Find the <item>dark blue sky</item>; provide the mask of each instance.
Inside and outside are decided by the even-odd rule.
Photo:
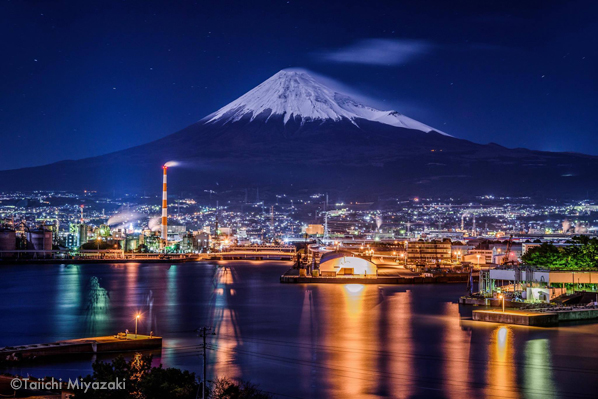
[[[594,1],[348,1],[205,1],[33,1],[3,0],[0,6],[1,55],[0,70],[0,169],[37,165],[65,159],[76,159],[122,149],[166,136],[204,117],[285,67],[303,67],[335,79],[377,100],[374,105],[396,110],[453,135],[481,143],[496,142],[505,146],[598,154],[597,114],[598,96],[598,3]]]

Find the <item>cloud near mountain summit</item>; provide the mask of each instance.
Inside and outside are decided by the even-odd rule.
[[[432,43],[422,40],[392,39],[363,39],[345,47],[333,50],[322,52],[317,55],[319,59],[327,62],[346,63],[386,66],[405,64],[430,52],[434,46]]]

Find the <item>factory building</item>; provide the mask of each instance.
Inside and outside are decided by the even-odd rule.
[[[424,241],[422,240],[409,242],[407,248],[407,263],[411,265],[419,265],[434,264],[438,265],[451,262],[452,253],[451,246],[452,245],[450,239],[445,239],[441,241],[440,240]]]
[[[183,237],[181,244],[181,251],[186,252],[207,252],[210,246],[210,236],[208,233],[201,231],[198,232],[188,233]]]
[[[88,241],[88,226],[82,223],[77,225],[76,224],[77,243],[77,247],[79,247]]]
[[[467,255],[463,256],[463,261],[471,263],[475,265],[484,265],[493,263],[493,257],[494,253],[492,249],[471,249]]]
[[[168,241],[170,242],[175,241],[181,241],[185,235],[187,230],[186,226],[183,224],[174,221],[170,221],[170,222],[167,226]]]
[[[27,233],[28,249],[31,249],[39,251],[52,251],[52,240],[53,236],[51,231],[41,226],[40,228],[28,231]]]
[[[324,226],[320,224],[310,224],[304,229],[303,233],[310,235],[324,235]]]
[[[14,229],[7,227],[2,227],[0,230],[0,258],[10,258],[15,254],[12,252],[5,252],[8,251],[15,250],[17,244],[16,233]]]

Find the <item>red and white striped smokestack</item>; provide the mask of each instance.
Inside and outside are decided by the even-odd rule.
[[[167,167],[165,164],[163,167],[163,184],[162,207],[161,230],[161,236],[162,240],[166,243],[167,239]]]

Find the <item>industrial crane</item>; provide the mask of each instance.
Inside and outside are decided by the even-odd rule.
[[[518,260],[513,260],[509,261],[509,255],[511,251],[513,241],[513,234],[511,234],[506,248],[505,255],[501,261],[501,265],[514,264],[512,265],[518,264]]]

